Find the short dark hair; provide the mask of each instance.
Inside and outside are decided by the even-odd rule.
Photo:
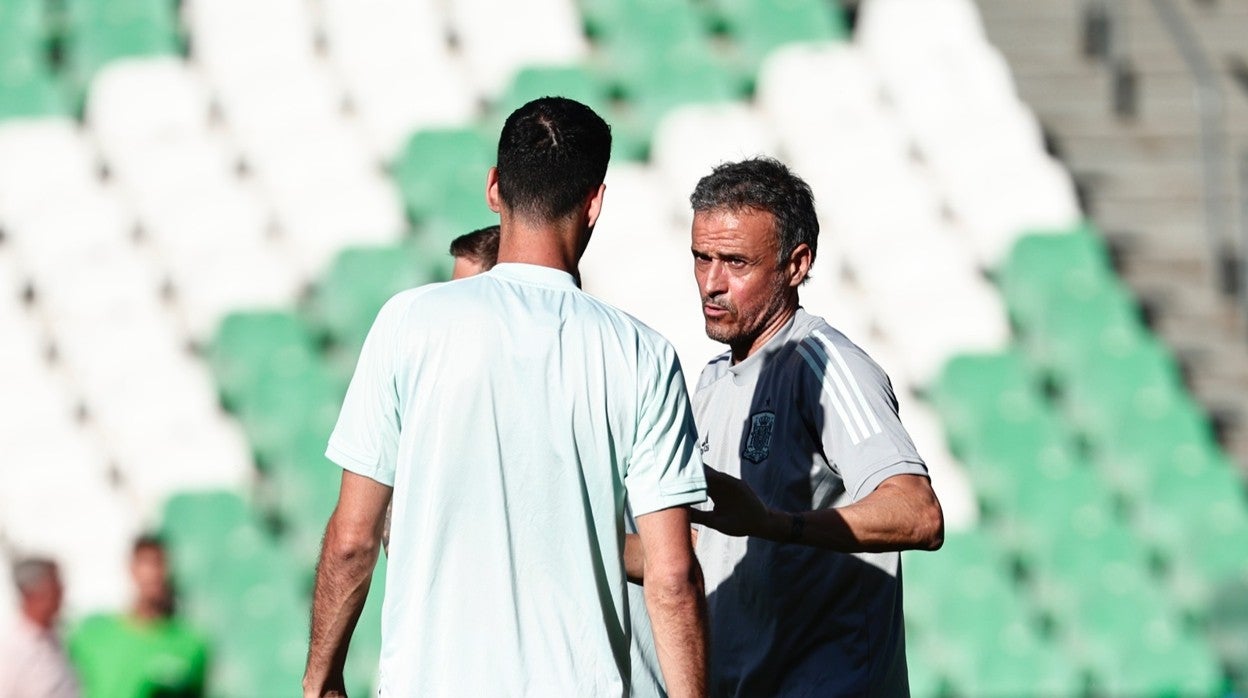
[[[497,154],[498,195],[507,206],[522,216],[541,221],[557,220],[571,214],[604,180],[611,149],[610,128],[600,116],[584,104],[561,97],[545,97],[528,102],[516,110],[507,118],[500,135]]]
[[[797,246],[805,242],[811,250],[813,261],[817,248],[819,225],[815,211],[813,194],[809,185],[778,160],[767,157],[757,157],[716,166],[711,173],[699,181],[690,197],[690,203],[695,213],[721,209],[733,210],[750,209],[771,213],[774,219],[779,246],[778,264],[783,265]]]
[[[496,225],[491,225],[457,237],[450,243],[449,252],[454,258],[467,258],[478,262],[484,270],[490,270],[497,262],[500,234],[500,227]]]
[[[136,555],[143,550],[155,550],[162,553],[166,551],[165,541],[158,535],[150,533],[146,533],[138,536],[134,541],[132,545],[132,555]]]

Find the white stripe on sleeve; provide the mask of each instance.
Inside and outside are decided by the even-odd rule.
[[[858,405],[871,425],[870,435],[881,433],[882,428],[874,412],[870,407],[866,400],[859,383],[853,373],[849,368],[841,352],[829,338],[820,331],[815,330],[812,334],[818,339],[821,345],[825,346],[836,361],[844,375],[846,380],[851,387]]]
[[[828,358],[823,355],[824,365],[820,366],[813,357],[805,344],[800,344],[796,347],[798,352],[810,367],[816,376],[822,383],[824,389],[828,394],[831,402],[845,427],[853,445],[859,444],[865,436],[859,434],[859,429],[855,423],[847,414],[846,407],[843,403],[841,391],[829,381],[828,377],[831,372],[826,364]],[[819,351],[817,347],[812,342],[812,347]]]

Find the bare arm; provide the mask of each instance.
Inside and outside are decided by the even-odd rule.
[[[384,517],[392,492],[391,488],[363,476],[344,471],[337,505],[328,522],[317,570],[313,602],[308,660],[303,681],[304,697],[345,696],[343,669],[352,633],[365,603],[373,570],[377,560]]]
[[[644,556],[640,536],[636,534],[626,534],[625,539],[623,557],[626,575],[629,581],[639,584],[644,583]],[[698,536],[698,529],[690,528],[691,547],[696,548]]]
[[[688,508],[674,507],[636,517],[646,575],[645,596],[660,665],[671,698],[681,698],[707,695],[707,631],[706,610],[701,571],[690,544]]]
[[[779,542],[793,542],[843,552],[875,552],[913,549],[936,550],[943,544],[943,512],[927,478],[919,475],[896,475],[885,480],[873,492],[856,503],[839,508],[805,512],[783,512],[769,509],[746,483],[707,467],[708,492],[716,507],[710,512],[691,511],[694,520],[729,535],[757,537]]]

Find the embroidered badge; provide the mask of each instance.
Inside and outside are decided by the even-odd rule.
[[[766,411],[754,414],[751,418],[750,430],[743,449],[743,457],[755,463],[759,463],[768,457],[775,421],[775,412]]]

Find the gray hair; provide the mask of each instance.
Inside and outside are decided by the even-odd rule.
[[[19,560],[13,564],[12,571],[13,582],[19,594],[24,596],[32,592],[39,586],[57,575],[58,567],[55,562],[46,558],[30,557]]]

